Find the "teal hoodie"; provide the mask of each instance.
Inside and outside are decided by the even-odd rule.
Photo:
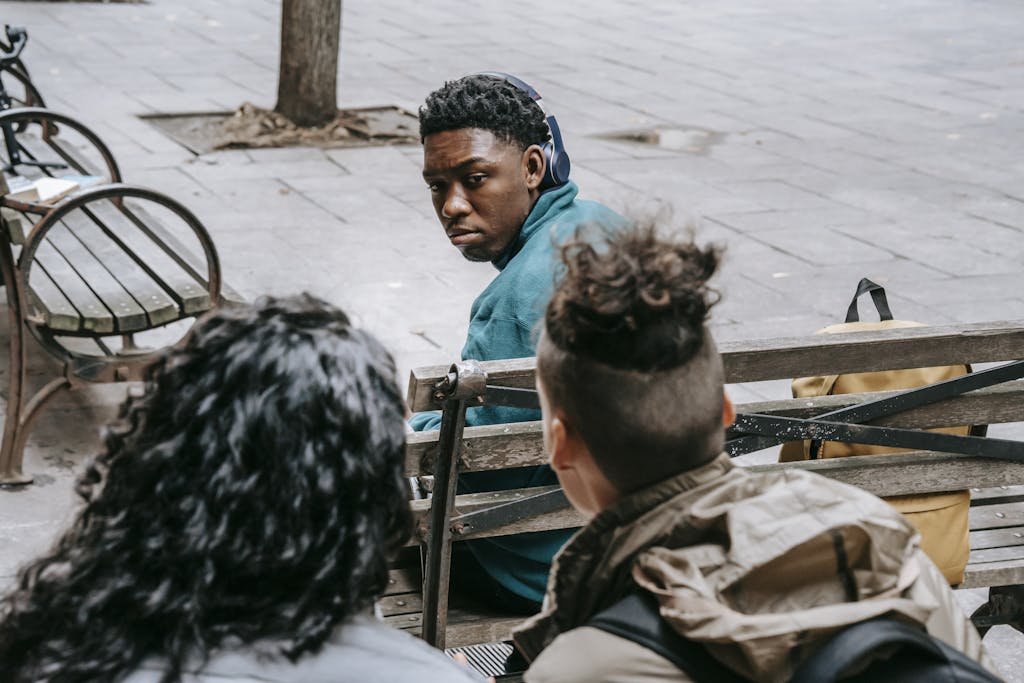
[[[581,224],[595,223],[612,228],[624,225],[625,219],[599,203],[577,199],[578,189],[574,182],[547,191],[539,197],[518,235],[503,255],[492,263],[500,272],[472,304],[467,341],[462,350],[462,359],[496,360],[535,356],[535,330],[553,290],[558,256],[557,244],[571,236]],[[473,554],[490,575],[515,594],[539,603],[543,599],[552,558],[572,534],[572,529],[482,539],[469,542]],[[492,472],[467,473],[460,477],[460,492],[469,493],[550,485],[559,483],[547,465]],[[526,409],[484,406],[467,410],[466,425],[470,426],[540,420],[540,411]],[[430,412],[414,414],[409,422],[416,431],[437,430],[440,424],[440,413]]]

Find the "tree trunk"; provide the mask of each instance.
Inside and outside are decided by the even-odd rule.
[[[300,126],[310,127],[324,124],[337,117],[337,76],[340,41],[342,0],[282,0],[281,43],[278,94],[275,110]]]

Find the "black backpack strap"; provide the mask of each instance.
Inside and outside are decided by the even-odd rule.
[[[881,321],[893,320],[893,316],[890,309],[885,292],[883,287],[864,277],[859,283],[857,290],[848,308],[847,314],[845,322],[858,322],[860,319],[858,309],[858,300],[861,295],[871,292],[870,293]]]
[[[930,636],[926,631],[893,618],[881,617],[849,626],[838,633],[812,654],[797,668],[789,683],[831,683],[835,681],[866,682],[898,681],[902,683],[992,683],[1000,680],[963,653]]]
[[[716,683],[742,683],[746,680],[714,659],[702,645],[681,636],[662,619],[656,598],[647,592],[637,592],[629,595],[592,618],[587,625],[616,635],[644,646],[671,662],[697,683],[705,682]]]

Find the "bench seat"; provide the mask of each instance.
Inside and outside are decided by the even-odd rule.
[[[200,314],[212,308],[205,265],[162,224],[137,203],[105,198],[70,213],[49,230],[35,254],[36,263],[29,280],[29,296],[46,326],[58,334],[88,336],[124,334],[146,330]],[[240,303],[243,298],[230,287],[221,285],[221,303]],[[24,245],[24,237],[16,234],[15,245]]]

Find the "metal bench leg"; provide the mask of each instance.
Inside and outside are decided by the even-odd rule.
[[[454,399],[445,401],[439,435],[438,456],[427,533],[423,594],[423,621],[422,636],[425,641],[438,648],[444,648],[448,614],[450,569],[452,542],[451,520],[454,513],[460,451],[465,422],[466,401]]]
[[[10,338],[9,350],[10,362],[8,396],[2,442],[0,446],[0,485],[18,485],[31,483],[33,478],[22,473],[22,449],[18,448],[18,443],[23,440],[20,433],[26,362],[22,296],[17,278],[8,235],[5,229],[0,231],[0,268],[7,295]]]
[[[991,627],[997,625],[1009,625],[1024,634],[1024,585],[1014,585],[1012,586],[997,586],[989,588],[989,600],[971,615],[971,619],[983,638]]]

